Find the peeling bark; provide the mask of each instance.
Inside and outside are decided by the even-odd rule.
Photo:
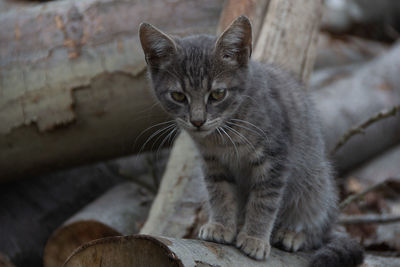
[[[12,179],[17,176],[27,176],[28,174],[136,152],[139,148],[133,146],[135,138],[144,128],[161,121],[167,117],[156,103],[149,88],[145,73],[145,64],[137,33],[139,23],[146,20],[160,26],[165,31],[176,34],[199,33],[214,33],[223,1],[185,1],[167,2],[159,0],[144,1],[136,0],[122,1],[100,0],[72,1],[56,1],[32,4],[23,3],[3,4],[0,13],[0,43],[7,44],[0,47],[0,181]]]

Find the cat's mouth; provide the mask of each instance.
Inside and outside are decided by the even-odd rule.
[[[203,137],[208,135],[212,133],[212,132],[216,130],[215,129],[214,127],[200,127],[198,128],[190,127],[190,129],[188,129],[190,132],[196,135],[201,136]]]
[[[214,132],[218,126],[218,121],[216,120],[207,122],[204,125],[200,127],[196,127],[184,121],[185,120],[178,119],[177,121],[180,126],[189,132],[196,136],[200,137],[204,137]]]

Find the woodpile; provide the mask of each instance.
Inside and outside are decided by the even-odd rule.
[[[172,34],[183,35],[191,33],[219,33],[238,15],[245,14],[251,19],[254,28],[253,59],[265,62],[273,62],[291,71],[308,85],[323,125],[323,133],[337,171],[342,200],[341,227],[362,243],[370,251],[363,266],[396,266],[400,260],[400,243],[392,237],[399,235],[400,185],[400,74],[400,45],[387,41],[394,36],[397,23],[391,14],[391,34],[381,31],[375,39],[358,31],[358,25],[370,25],[372,20],[381,22],[382,13],[377,10],[372,17],[362,19],[351,13],[338,14],[329,1],[309,0],[299,2],[287,0],[167,1],[154,0],[148,1],[78,0],[30,4],[0,3],[0,45],[0,62],[0,182],[13,181],[11,188],[24,187],[23,193],[29,192],[28,201],[50,202],[60,189],[43,175],[41,185],[44,189],[31,192],[28,186],[41,178],[25,181],[20,178],[90,162],[128,155],[160,146],[160,141],[143,146],[148,137],[154,135],[159,128],[153,126],[168,119],[154,99],[145,72],[146,67],[137,34],[139,22],[147,21]],[[289,253],[273,248],[267,262],[253,261],[234,247],[196,240],[198,229],[208,218],[204,202],[207,197],[202,180],[201,159],[189,136],[182,132],[176,138],[168,156],[162,153],[161,159],[169,158],[161,179],[156,177],[159,166],[150,166],[156,161],[160,164],[159,155],[148,160],[128,158],[98,165],[103,171],[95,197],[84,196],[96,182],[96,176],[86,177],[80,194],[75,184],[77,179],[62,183],[63,192],[73,192],[65,201],[82,198],[79,208],[71,209],[62,216],[63,204],[53,204],[61,211],[54,217],[44,204],[33,211],[33,220],[43,220],[51,226],[23,245],[9,249],[12,239],[22,243],[22,234],[12,237],[2,230],[0,240],[0,266],[11,266],[27,262],[18,258],[39,240],[43,243],[32,250],[36,256],[43,252],[43,266],[307,266],[310,257],[308,253]],[[366,16],[371,7],[358,0],[351,0],[346,10],[358,10]],[[23,213],[14,211],[20,201],[2,210],[23,219]],[[11,192],[0,198],[7,202],[18,197]],[[399,15],[397,3],[391,12]],[[41,227],[34,221],[32,231]],[[0,214],[0,225],[7,219]]]

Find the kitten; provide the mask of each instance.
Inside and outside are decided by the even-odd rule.
[[[196,144],[204,159],[205,182],[209,197],[210,217],[208,223],[202,226],[199,235],[200,239],[235,245],[251,258],[261,260],[268,257],[271,243],[288,251],[317,249],[310,266],[350,266],[362,263],[363,251],[357,243],[333,233],[331,229],[337,217],[337,195],[330,164],[325,155],[324,143],[313,106],[301,85],[289,74],[272,65],[261,64],[251,60],[252,42],[251,24],[246,17],[240,16],[219,37],[200,35],[178,38],[170,37],[148,23],[142,23],[140,27],[140,38],[155,94],[166,111],[174,117],[179,128],[188,132]]]

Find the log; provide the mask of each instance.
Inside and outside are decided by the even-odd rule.
[[[400,177],[400,145],[397,145],[380,155],[368,161],[358,168],[350,172],[347,176],[348,178],[357,179],[361,185],[365,188],[382,182],[389,178]]]
[[[322,4],[320,0],[288,1],[274,0],[270,0],[260,32],[254,47],[253,58],[262,62],[268,62],[277,64],[297,75],[303,82],[307,83],[309,79],[315,59],[318,33],[322,9]]]
[[[149,210],[152,197],[153,196],[132,182],[126,182],[117,185],[95,200],[86,206],[65,222],[51,235],[46,244],[43,255],[43,267],[53,267],[61,266],[72,252],[83,244],[93,240],[111,236],[138,234],[140,228],[143,224]]]
[[[121,177],[114,175],[108,171],[104,164],[95,164],[97,165],[81,167],[66,171],[44,175],[30,179],[14,181],[8,184],[0,185],[0,252],[8,255],[11,261],[17,266],[42,266],[42,259],[43,249],[51,233],[61,224],[85,205],[89,203],[105,192],[111,187],[122,181]]]
[[[339,36],[322,32],[320,32],[318,37],[317,52],[316,58],[314,66],[314,70],[357,64],[365,63],[385,53],[390,47],[388,44],[366,39],[361,38],[349,35],[341,35]]]
[[[307,81],[311,73],[316,51],[317,39],[319,31],[318,25],[321,18],[322,6],[320,0],[292,1],[266,0],[227,0],[223,9],[218,27],[216,32],[220,33],[237,17],[243,14],[249,17],[252,23],[253,35],[253,57],[260,61],[276,63],[291,71],[300,77],[303,81]]]
[[[202,207],[202,203],[205,199],[206,195],[205,187],[202,181],[202,173],[199,153],[188,133],[182,132],[175,142],[165,171],[159,189],[158,193],[153,203],[148,217],[140,233],[145,234],[162,235],[176,237],[180,237],[191,236],[194,224],[195,226]],[[181,152],[190,152],[191,153],[183,153]]]
[[[387,110],[400,105],[400,77],[398,74],[400,71],[400,45],[396,44],[391,50],[367,64],[355,72],[351,76],[333,83],[324,88],[311,92],[322,122],[322,127],[328,150],[332,151],[341,137],[352,127],[362,122],[375,115],[382,110]],[[400,141],[400,114],[377,122],[367,128],[363,134],[354,136],[332,156],[334,160],[339,172],[342,173],[380,153],[394,145]]]
[[[266,261],[256,261],[245,256],[237,249],[232,246],[222,245],[204,241],[184,239],[177,239],[165,237],[156,237],[144,235],[134,235],[136,236],[114,237],[93,241],[78,249],[70,256],[63,266],[66,267],[82,267],[119,266],[123,267],[128,266],[138,266],[157,267],[161,266],[208,267],[240,267],[244,266],[265,267],[270,267],[308,266],[309,258],[309,254],[305,253],[289,253],[273,248],[270,255]],[[367,255],[363,267],[381,266],[383,267],[398,266],[399,258],[381,257]]]
[[[398,38],[398,32],[400,28],[399,13],[400,15],[400,2],[391,0],[382,0],[378,1],[374,0],[338,0],[332,1],[326,0],[324,6],[323,17],[321,27],[323,30],[337,33],[349,33],[373,39],[392,42]]]
[[[134,140],[144,129],[158,122],[163,121],[166,117],[152,95],[146,78],[144,57],[140,47],[137,33],[139,23],[145,20],[161,26],[165,31],[176,34],[199,33],[214,33],[223,2],[206,0],[201,2],[194,0],[173,2],[157,0],[143,1],[135,0],[123,1],[101,0],[74,0],[72,1],[52,1],[35,4],[8,2],[0,12],[0,44],[0,57],[0,182],[40,172],[52,170],[92,161],[125,155],[139,151],[140,146],[134,146]],[[138,143],[144,140],[153,131],[148,131]]]
[[[222,10],[217,30],[218,33],[222,33],[232,22],[236,18],[241,15],[246,15],[250,20],[252,24],[253,38],[253,44],[256,43],[264,20],[266,11],[268,7],[270,0],[227,0]]]

